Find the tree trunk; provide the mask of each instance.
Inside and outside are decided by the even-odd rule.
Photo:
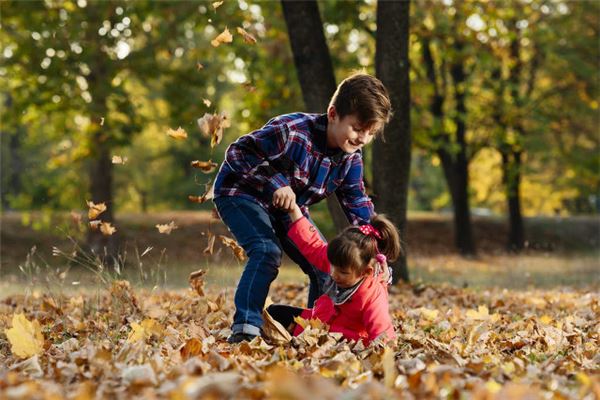
[[[524,231],[523,220],[521,210],[520,198],[521,162],[521,152],[512,150],[506,152],[502,152],[502,161],[503,181],[505,188],[508,206],[509,226],[509,234],[507,246],[509,251],[520,252],[524,247]]]
[[[397,2],[379,1],[377,5],[376,66],[376,74],[388,90],[394,110],[394,115],[385,130],[386,144],[377,139],[373,147],[373,185],[377,198],[377,209],[388,214],[390,218],[399,228],[402,244],[406,243],[406,219],[411,157],[410,92],[408,47],[409,49],[409,19],[410,1]],[[398,279],[409,280],[405,245],[403,255],[393,267],[393,281],[397,283]]]
[[[331,97],[336,90],[336,83],[331,60],[324,33],[317,3],[313,1],[298,1],[282,0],[282,5],[294,58],[295,65],[302,91],[305,107],[308,112],[322,113],[326,111]],[[342,209],[336,196],[328,196],[327,201],[328,208],[337,230],[340,231],[350,223]]]
[[[456,61],[451,64],[450,71],[454,85],[454,91],[456,106],[456,113],[454,119],[456,127],[456,142],[458,145],[458,150],[454,158],[454,168],[455,184],[453,197],[454,209],[455,243],[456,246],[463,255],[471,255],[475,254],[475,246],[473,237],[469,203],[468,186],[469,185],[467,147],[466,138],[466,124],[465,83],[466,77],[462,58],[459,56]],[[456,41],[455,48],[459,54],[462,52],[462,44]]]

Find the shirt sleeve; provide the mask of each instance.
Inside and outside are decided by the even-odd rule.
[[[330,274],[330,265],[327,256],[327,243],[323,241],[314,225],[305,217],[303,217],[292,223],[288,231],[288,236],[294,243],[302,254],[309,262],[320,270],[326,273]]]
[[[292,167],[291,162],[285,153],[287,147],[289,132],[287,127],[272,120],[260,129],[252,132],[241,137],[229,146],[226,153],[225,161],[233,171],[243,175],[260,174],[269,178],[265,188],[270,195],[278,189],[285,186],[289,186],[289,181],[282,172],[283,171]]]
[[[392,340],[396,337],[389,311],[389,303],[387,293],[387,291],[380,286],[371,300],[364,305],[363,322],[369,337],[369,343],[382,335],[386,335],[386,341]]]
[[[355,225],[361,222],[369,222],[374,213],[374,207],[370,199],[366,193],[363,178],[363,168],[362,155],[358,152],[356,156],[352,158],[351,165],[345,177],[336,193],[346,215],[350,222]]]

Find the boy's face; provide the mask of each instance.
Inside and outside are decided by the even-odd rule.
[[[377,126],[364,126],[355,115],[348,115],[340,118],[334,106],[329,106],[328,113],[327,144],[331,148],[339,148],[348,153],[353,153],[361,149],[373,140]]]

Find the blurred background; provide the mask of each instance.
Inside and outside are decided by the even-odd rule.
[[[275,115],[298,111],[325,112],[314,107],[301,84],[301,59],[328,58],[331,64],[321,72],[338,82],[357,69],[379,76],[385,65],[398,64],[409,77],[396,92],[411,94],[405,108],[394,106],[405,122],[399,131],[394,124],[384,133],[392,146],[397,140],[409,144],[410,152],[391,159],[377,156],[377,144],[365,150],[366,183],[379,211],[393,214],[402,229],[408,255],[405,265],[413,282],[445,282],[465,286],[597,286],[600,281],[600,144],[599,119],[600,3],[593,1],[413,1],[405,34],[377,28],[403,18],[392,13],[377,15],[377,1],[338,1],[296,2],[292,11],[277,1],[128,1],[50,0],[0,2],[1,205],[2,209],[0,277],[5,291],[22,281],[42,280],[41,270],[77,287],[89,271],[99,268],[90,249],[99,243],[117,258],[103,272],[133,277],[151,285],[183,286],[190,271],[206,267],[214,284],[234,285],[244,264],[218,240],[210,247],[210,236],[228,232],[211,214],[212,202],[190,203],[188,195],[202,196],[216,172],[204,173],[189,164],[194,160],[221,162],[227,145],[241,135],[260,127]],[[230,122],[219,145],[211,146],[211,136],[203,135],[196,121],[207,113],[225,115]],[[110,238],[89,230],[86,200],[108,205],[100,218],[118,229]],[[316,223],[329,238],[337,231],[325,202],[312,208]],[[321,41],[328,54],[318,46],[299,55],[290,38]],[[298,268],[286,264],[279,278],[297,282],[304,279]],[[310,39],[288,13],[320,27]],[[409,175],[399,187],[387,171],[397,162],[399,176]],[[186,140],[176,140],[166,133],[181,127],[189,134]],[[155,226],[173,221],[177,227],[170,234],[160,233]],[[226,28],[233,36],[232,41],[213,42]],[[390,52],[385,44],[405,46],[406,54]]]

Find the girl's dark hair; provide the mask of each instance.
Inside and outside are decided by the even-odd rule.
[[[371,221],[371,225],[381,233],[381,239],[377,239],[374,235],[364,235],[357,226],[348,227],[334,238],[328,245],[327,254],[329,262],[333,265],[343,268],[349,268],[360,273],[364,272],[372,259],[376,256],[378,252],[384,254],[389,261],[394,261],[399,257],[402,251],[399,234],[393,223],[382,214],[374,217]]]

